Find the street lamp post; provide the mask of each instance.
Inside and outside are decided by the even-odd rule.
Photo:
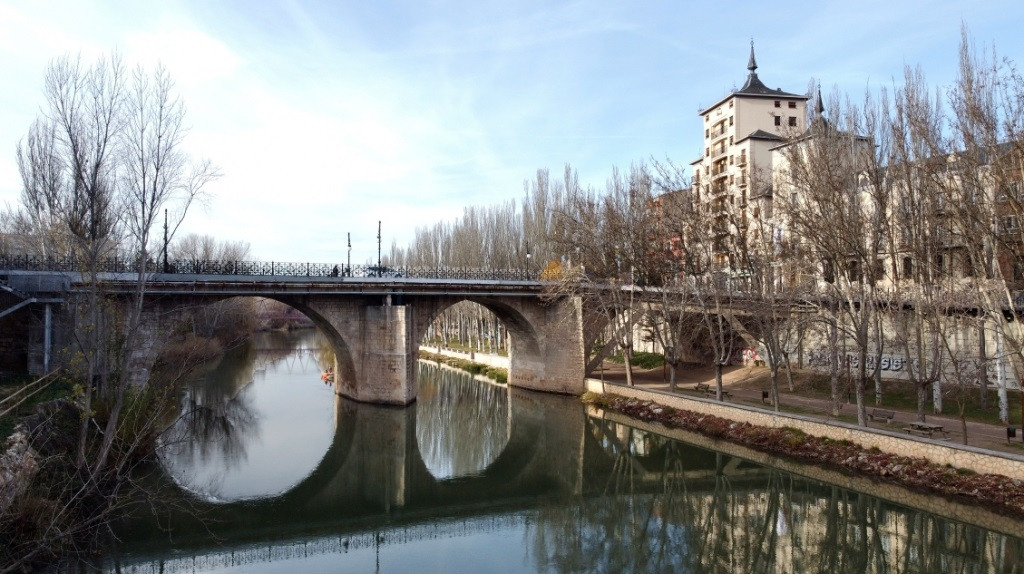
[[[531,253],[529,247],[527,247],[526,256],[526,263],[527,279],[529,279],[531,275],[531,266],[530,268]]]

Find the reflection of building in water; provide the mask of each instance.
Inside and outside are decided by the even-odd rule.
[[[879,573],[972,572],[985,573],[1024,572],[1024,540],[950,520],[919,510],[901,507],[872,496],[832,486],[725,455],[686,446],[673,440],[603,420],[589,419],[589,431],[616,461],[607,483],[615,496],[593,500],[572,518],[547,510],[535,533],[535,550],[548,547],[553,562],[564,560],[551,537],[576,520],[585,553],[604,553],[618,556],[624,570],[735,572],[856,572]]]

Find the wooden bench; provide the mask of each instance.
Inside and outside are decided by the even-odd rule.
[[[706,393],[710,391],[710,387],[708,384],[704,383],[697,383],[693,390],[695,390],[699,392],[703,392]]]
[[[868,414],[868,418],[873,421],[880,420],[884,420],[885,424],[890,424],[894,420],[895,412],[890,410],[872,409],[871,413]]]

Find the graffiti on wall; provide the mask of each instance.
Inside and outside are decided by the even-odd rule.
[[[882,371],[897,372],[902,372],[907,365],[907,361],[904,357],[897,355],[882,355],[880,361],[880,368]],[[810,351],[808,358],[808,362],[809,366],[819,368],[828,368],[830,361],[830,354],[822,349]],[[853,353],[847,353],[845,357],[844,367],[848,365],[852,369],[857,369],[860,365],[860,358],[859,354]],[[872,355],[866,356],[866,368],[869,370],[874,370],[879,357]],[[911,364],[917,372],[919,364],[915,358]]]

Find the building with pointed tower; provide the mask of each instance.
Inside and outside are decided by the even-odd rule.
[[[714,264],[719,270],[729,266],[730,240],[741,233],[745,233],[752,219],[768,214],[771,188],[772,149],[785,141],[788,137],[806,131],[806,108],[808,96],[769,88],[758,77],[754,46],[751,42],[747,79],[743,86],[700,112],[704,123],[703,155],[691,163],[693,174],[691,191],[695,201],[710,202],[714,217],[712,232],[715,237]]]

